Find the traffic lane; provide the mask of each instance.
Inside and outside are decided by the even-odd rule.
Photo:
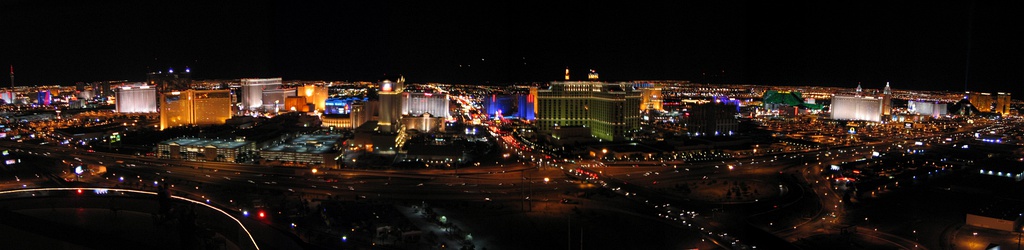
[[[491,194],[517,194],[523,192],[544,192],[546,187],[555,190],[571,190],[572,186],[563,182],[564,178],[556,178],[546,184],[539,183],[538,178],[526,184],[518,183],[522,178],[493,179],[476,182],[472,184],[465,184],[462,179],[438,179],[434,181],[422,179],[395,178],[387,179],[383,178],[359,179],[358,183],[354,181],[347,181],[345,185],[337,182],[328,182],[316,179],[280,178],[261,176],[240,176],[236,174],[219,175],[215,174],[207,177],[194,178],[198,173],[177,172],[153,174],[147,174],[154,169],[139,168],[140,172],[130,173],[136,177],[144,175],[149,175],[149,178],[167,180],[177,183],[183,181],[191,183],[201,183],[205,185],[218,185],[239,188],[254,188],[303,193],[313,193],[329,195],[366,194],[387,194],[391,197],[405,197],[410,198],[420,195],[435,193],[448,196],[470,196],[471,198],[460,197],[460,199],[474,199]],[[145,176],[140,182],[149,182]],[[140,181],[136,178],[131,178],[127,181]],[[269,185],[264,182],[270,182],[275,184]]]

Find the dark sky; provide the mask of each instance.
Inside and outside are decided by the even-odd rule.
[[[216,79],[280,76],[286,79],[363,80],[374,81],[403,74],[412,82],[491,83],[561,80],[565,66],[572,70],[574,79],[584,79],[587,69],[597,69],[603,80],[672,79],[711,83],[853,86],[862,81],[866,88],[879,88],[890,80],[895,88],[950,90],[963,90],[967,71],[970,90],[1019,92],[1024,77],[1024,8],[1016,1],[1003,1],[918,4],[862,1],[835,3],[763,1],[716,3],[605,1],[562,1],[490,3],[486,1],[412,1],[405,3],[371,1],[282,1],[278,2],[164,1],[51,1],[7,0],[0,2],[0,62],[4,65],[15,64],[18,84],[70,84],[75,82],[122,79],[141,80],[149,70],[190,67],[196,79]],[[968,72],[968,42],[971,48]]]

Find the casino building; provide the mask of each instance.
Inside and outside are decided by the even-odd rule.
[[[580,126],[590,128],[592,136],[602,140],[613,141],[625,140],[624,133],[639,129],[640,123],[640,113],[641,91],[637,89],[630,83],[613,83],[594,81],[565,81],[561,82],[552,82],[548,88],[537,88],[537,127],[539,131],[550,134],[557,126]]]
[[[447,94],[433,93],[416,93],[404,92],[402,95],[404,99],[401,104],[401,114],[405,116],[412,116],[419,117],[428,114],[433,117],[446,118],[450,117],[449,112],[449,99]]]
[[[117,113],[154,113],[158,111],[157,106],[157,100],[156,89],[146,85],[140,86],[126,86],[118,88],[115,93],[116,109]]]
[[[883,99],[876,97],[852,96],[835,96],[832,98],[831,109],[831,119],[838,120],[844,120],[867,121],[880,122],[882,117]]]
[[[248,110],[258,110],[264,106],[264,92],[268,90],[276,90],[281,88],[282,84],[282,78],[247,78],[245,79],[241,79],[242,90],[241,99],[242,108]],[[282,105],[284,100],[283,93],[280,99]]]
[[[160,120],[160,129],[162,130],[173,127],[189,125],[213,125],[224,124],[226,120],[231,118],[231,99],[230,90],[187,90],[181,91],[166,92],[161,95]]]

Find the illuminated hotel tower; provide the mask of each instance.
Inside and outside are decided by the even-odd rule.
[[[998,113],[1005,116],[1009,114],[1009,112],[1011,101],[1011,93],[1003,92],[997,92],[995,100],[995,107],[993,110],[994,113]]]
[[[388,80],[384,80],[380,85],[380,93],[379,91],[380,105],[378,127],[378,131],[382,133],[394,133],[399,132],[401,125],[402,93],[404,90],[404,77],[400,77],[396,84]]]
[[[432,117],[449,118],[450,116],[448,95],[441,93],[411,93],[407,92],[402,94],[403,99],[402,104],[401,115],[416,116],[418,117],[429,113]]]
[[[994,101],[992,95],[989,93],[972,92],[968,92],[968,99],[970,102],[979,112],[986,113],[992,112],[993,106]]]
[[[555,127],[568,126],[579,126],[591,128],[591,135],[601,140],[616,141],[625,140],[625,134],[639,128],[640,114],[641,91],[636,89],[629,83],[611,83],[592,81],[572,81],[570,82],[552,82],[548,87],[537,90],[536,102],[538,106],[536,117],[538,130],[548,133],[552,132]]]
[[[257,110],[263,107],[264,103],[263,99],[264,91],[280,89],[282,84],[282,78],[264,78],[260,79],[254,78],[247,78],[245,79],[241,79],[242,91],[241,101],[243,109],[252,110]],[[281,99],[285,99],[282,96]]]
[[[663,111],[662,87],[658,85],[655,85],[650,87],[644,88],[641,89],[641,104],[640,109],[643,111],[655,110],[656,111]]]
[[[887,82],[886,85],[883,90],[882,109],[882,114],[883,116],[887,116],[891,114],[892,104],[891,98],[892,92],[890,88],[889,82]]]
[[[116,112],[121,113],[154,113],[158,111],[157,106],[157,100],[156,89],[146,85],[140,86],[124,86],[116,89],[115,94],[116,106]]]
[[[328,90],[326,86],[308,85],[300,86],[298,90],[297,96],[301,96],[305,97],[306,102],[314,104],[315,109],[320,112],[324,112],[326,107],[326,102],[328,94]]]
[[[173,127],[189,125],[209,125],[224,124],[231,116],[231,105],[230,90],[188,90],[184,91],[178,91],[168,92],[161,94],[160,117],[160,129],[162,130]]]

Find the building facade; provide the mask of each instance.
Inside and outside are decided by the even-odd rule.
[[[925,115],[935,117],[946,115],[948,112],[948,107],[946,103],[942,103],[927,101],[908,101],[908,111],[914,114]]]
[[[892,102],[891,97],[892,93],[889,82],[886,82],[886,85],[883,90],[882,101],[882,114],[883,116],[887,116],[891,115],[892,106]]]
[[[289,111],[300,112],[309,112],[311,111],[309,107],[311,105],[307,101],[306,96],[293,96],[291,97],[286,97],[285,99],[284,106],[285,110]]]
[[[440,117],[433,117],[425,114],[420,116],[404,116],[402,119],[402,123],[404,127],[408,130],[415,130],[423,133],[440,132],[445,132],[445,126],[444,119]]]
[[[641,111],[663,111],[663,103],[662,88],[659,86],[653,86],[641,89]]]
[[[980,112],[984,113],[988,113],[992,111],[992,107],[993,99],[990,93],[970,92],[968,95],[968,99],[973,106]]]
[[[711,102],[707,103],[694,105],[687,117],[687,129],[692,135],[699,136],[725,136],[732,135],[738,131],[738,122],[736,117],[737,111],[737,105],[720,102]]]
[[[353,112],[353,103],[358,102],[364,102],[368,100],[367,98],[357,97],[347,97],[343,98],[328,98],[325,103],[325,108],[323,111],[324,114],[348,114]]]
[[[251,141],[237,140],[223,140],[192,138],[178,138],[161,142],[158,144],[157,156],[162,159],[179,159],[195,161],[239,162],[246,160],[241,157],[244,153],[250,153],[255,152],[256,145]]]
[[[489,97],[484,97],[483,104],[487,117],[491,119],[497,119],[500,115],[501,117],[516,118],[526,120],[535,120],[535,107],[536,99],[534,95],[527,94],[507,95],[501,95],[493,94]]]
[[[537,90],[537,98],[538,112],[536,113],[538,130],[549,133],[557,126],[579,126],[590,127],[592,136],[602,140],[616,141],[625,139],[623,135],[628,132],[639,128],[641,91],[637,90],[627,83],[614,83],[581,81],[571,82],[554,82],[547,88]]]
[[[380,103],[378,131],[384,133],[398,133],[401,127],[402,101],[402,94],[404,91],[404,81],[393,82],[386,80],[380,83],[380,89],[379,93]]]
[[[880,122],[882,115],[883,99],[878,97],[852,96],[835,96],[832,98],[831,109],[831,119],[838,120],[848,120],[867,121]]]
[[[305,97],[305,102],[313,104],[315,111],[324,112],[326,108],[326,102],[328,98],[328,88],[324,86],[312,85],[305,85],[298,88],[296,97],[297,96]]]
[[[43,90],[38,92],[36,104],[39,105],[43,106],[47,106],[51,104],[52,96],[50,90]]]
[[[157,98],[156,89],[147,85],[142,86],[125,86],[117,89],[115,93],[116,109],[117,113],[153,113],[158,112],[157,105]]]
[[[1011,98],[1011,94],[1006,92],[997,92],[994,108],[992,112],[1000,114],[1004,116],[1010,114]]]
[[[258,110],[262,108],[264,104],[263,97],[263,92],[266,90],[280,89],[282,84],[282,78],[248,78],[244,79],[241,79],[241,88],[242,88],[240,101],[243,109],[252,110]]]
[[[428,113],[434,117],[446,118],[450,117],[449,112],[449,100],[447,94],[433,93],[414,93],[406,92],[402,94],[403,98],[401,105],[402,105],[402,115],[418,117]]]
[[[2,99],[3,100],[5,104],[14,104],[16,93],[12,91],[2,91],[4,92],[0,92],[0,99]]]
[[[332,127],[338,129],[350,129],[354,128],[353,121],[351,115],[330,115],[326,114],[321,116],[321,126],[326,128],[327,127]]]
[[[331,134],[327,135],[319,134],[310,134],[306,135],[299,135],[276,145],[270,146],[259,151],[260,157],[266,160],[288,162],[313,165],[322,165],[330,167],[336,167],[338,157],[341,156],[340,146],[341,136],[337,134]]]
[[[296,92],[296,88],[288,89],[279,88],[277,89],[269,89],[263,90],[262,96],[263,108],[265,110],[277,112],[283,112],[289,110],[285,107],[286,103],[286,99],[290,97],[294,97]]]
[[[231,118],[231,98],[229,90],[188,90],[184,91],[174,91],[161,94],[160,119],[160,130],[174,127],[188,125],[211,125],[224,124],[226,120]]]

